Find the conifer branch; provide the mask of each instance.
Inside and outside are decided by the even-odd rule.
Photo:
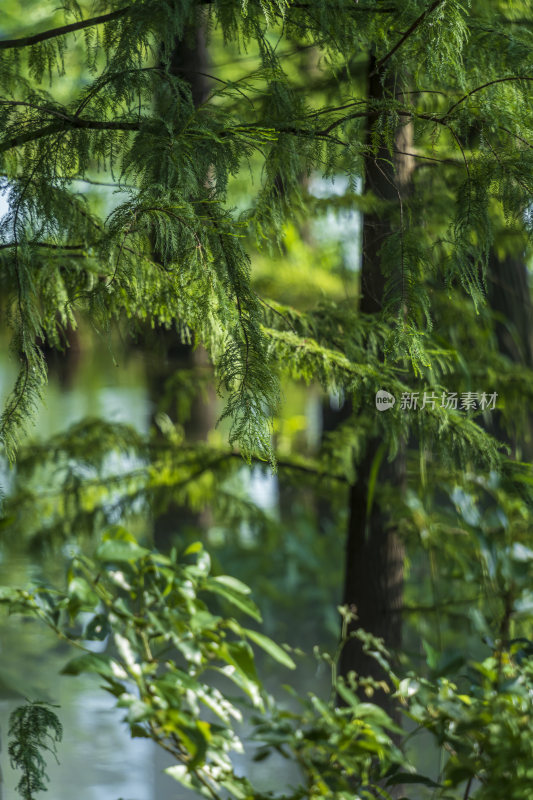
[[[354,5],[353,2],[349,4],[349,12],[379,14],[391,14],[397,12],[397,8],[391,6],[382,8],[376,7],[371,7],[359,5]],[[307,10],[314,7],[307,3],[291,3],[290,8],[295,8],[301,10]]]
[[[455,109],[457,107],[471,96],[480,91],[491,86],[501,83],[515,81],[533,81],[533,77],[531,76],[517,75],[519,76],[511,76],[492,80],[482,85],[477,87],[466,94],[451,106],[445,114],[442,119],[448,118]]]
[[[56,744],[62,740],[63,730],[60,720],[50,708],[57,707],[44,701],[27,702],[24,706],[19,707],[11,714],[9,722],[9,742],[8,753],[12,767],[21,770],[22,775],[16,788],[17,793],[25,800],[34,800],[36,793],[47,790],[46,784],[48,778],[44,756],[41,751],[51,753],[58,762]]]
[[[143,67],[141,68],[134,68],[123,71],[111,73],[105,76],[103,80],[96,81],[91,90],[83,99],[77,108],[73,116],[78,118],[82,111],[97,94],[108,84],[125,74],[147,72],[159,72],[163,75],[167,75],[164,71],[156,67]]]
[[[22,107],[29,108],[33,110],[54,116],[67,121],[70,117],[56,109],[53,109],[41,106],[25,101],[18,101],[1,99],[0,102],[0,106]]]
[[[45,242],[29,241],[28,245],[40,248],[45,248],[57,250],[78,250],[83,249],[87,246],[83,244],[57,244]],[[0,250],[12,248],[18,246],[16,241],[0,244]]]
[[[317,479],[327,478],[342,483],[351,484],[348,475],[332,472],[327,470],[321,469],[319,465],[306,464],[286,459],[282,459],[276,458],[276,468],[286,469],[302,473]],[[269,464],[265,459],[252,455],[251,460],[255,463],[269,466]],[[242,462],[243,456],[241,451],[235,450],[227,455],[231,458],[237,458]]]
[[[381,71],[383,67],[388,61],[397,51],[403,44],[418,28],[425,20],[444,0],[435,0],[432,5],[423,12],[413,23],[388,53],[377,62],[373,74],[377,74]]]
[[[533,149],[533,144],[526,139],[515,132],[511,131],[506,127],[502,125],[499,125],[498,128],[504,131],[528,147],[528,148]]]
[[[465,151],[461,142],[458,136],[450,125],[447,125],[447,127],[455,141],[461,153],[466,171],[469,180],[471,179],[470,170],[468,162]]]
[[[407,156],[416,159],[420,159],[425,161],[429,161],[436,165],[437,164],[446,164],[454,166],[463,166],[462,162],[449,158],[438,158],[429,156],[414,152],[410,152],[404,151],[394,147],[393,152],[398,154]],[[422,165],[417,165],[417,167],[424,166]]]
[[[68,130],[66,124],[74,129],[79,129],[105,131],[123,131],[127,132],[140,130],[141,122],[87,120],[72,116],[65,116],[64,121],[65,124],[54,123],[41,128],[23,133],[0,144],[0,153],[6,152],[14,148],[45,137]]]
[[[50,39],[65,35],[66,34],[111,21],[125,15],[130,9],[130,5],[121,9],[84,20],[79,21],[45,31],[41,33],[19,38],[7,40],[0,40],[0,50],[3,50],[31,46]]]

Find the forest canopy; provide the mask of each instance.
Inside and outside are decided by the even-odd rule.
[[[0,273],[6,377],[16,371],[0,419],[4,471],[0,601],[9,615],[35,617],[79,651],[62,670],[69,675],[96,673],[125,715],[132,737],[150,738],[175,760],[166,774],[209,798],[425,797],[530,800],[532,785],[532,470],[533,350],[530,277],[533,180],[533,20],[528,2],[433,0],[151,0],[45,3],[6,1],[0,22]],[[81,367],[91,361],[95,377],[116,363],[114,384],[134,363],[144,398],[144,424],[88,413],[48,431],[38,421],[52,390],[86,393]],[[61,712],[34,696],[11,717],[9,756],[23,774],[17,792],[29,800],[46,786],[42,748],[61,737]],[[330,674],[327,690],[291,696],[268,695],[255,664],[257,648],[284,669],[301,669],[301,646],[310,642]],[[280,756],[296,766],[299,778],[288,785],[255,785],[252,767],[242,775],[231,758],[243,737],[259,761]],[[440,757],[426,769],[423,731]],[[28,558],[23,579],[8,566]],[[244,719],[253,733],[244,735],[235,724]]]

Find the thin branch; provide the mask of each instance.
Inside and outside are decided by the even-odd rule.
[[[360,99],[362,100],[352,101],[340,106],[328,107],[309,113],[305,118],[315,118],[324,114],[332,113],[350,108],[356,105],[360,105],[369,103],[367,99]]]
[[[70,116],[69,118],[65,116],[64,122],[75,129],[97,130],[140,131],[140,122],[132,122],[88,120]],[[66,126],[58,123],[53,123],[42,128],[22,133],[0,144],[0,154],[11,149],[53,134],[62,132],[66,130]]]
[[[270,304],[256,292],[254,292],[255,296],[256,296],[260,303],[280,317],[287,326],[297,335],[297,330],[287,318],[279,311]]]
[[[459,138],[453,129],[450,125],[446,125],[446,126],[452,135],[461,152],[467,174],[469,180],[470,182],[471,178],[470,171],[468,161],[466,157],[465,151]]]
[[[351,2],[348,10],[353,12],[379,14],[397,13],[397,8],[393,7],[367,7],[358,5],[354,6]],[[291,3],[290,8],[293,8],[301,10],[306,10],[310,8],[316,8],[316,6],[304,3]]]
[[[463,800],[468,800],[472,783],[473,781],[473,776],[470,776],[468,780],[463,798]]]
[[[297,471],[311,476],[315,478],[326,478],[343,483],[350,484],[349,479],[344,475],[332,473],[314,466],[297,463],[288,460],[280,459],[276,459],[276,466],[279,468]],[[251,455],[251,460],[266,467],[270,464],[264,459],[258,456]],[[227,457],[243,460],[242,452],[234,450],[227,454]]]
[[[43,108],[43,112],[53,114],[61,117],[63,124],[53,123],[42,128],[24,133],[0,143],[0,153],[55,133],[64,132],[69,126],[74,129],[98,130],[139,131],[141,127],[141,121],[134,122],[122,121],[91,120],[65,115],[50,109]],[[330,135],[331,131],[350,119],[365,118],[375,112],[371,110],[355,112],[333,122],[323,130],[302,129],[290,127],[277,129],[277,133],[288,133],[296,135],[314,137],[327,139],[341,145],[346,145],[344,141]],[[445,118],[425,113],[418,113],[414,111],[395,111],[400,116],[410,118],[414,117],[449,127]],[[219,136],[225,136],[238,133],[244,126],[235,126],[218,132]],[[254,127],[264,127],[258,123],[245,126],[248,131]]]
[[[69,180],[88,184],[97,186],[101,186],[113,188],[121,190],[136,190],[140,187],[130,184],[122,184],[118,182],[111,182],[99,181],[79,176],[71,176]]]
[[[29,108],[64,120],[68,120],[70,116],[57,110],[37,105],[36,104],[24,101],[11,101],[2,99],[0,101],[0,105],[16,107],[20,106]]]
[[[328,135],[332,130],[345,122],[351,119],[362,118],[367,117],[373,112],[369,111],[363,112],[355,112],[333,122],[327,127],[321,131],[317,131],[315,135],[323,137]]]
[[[442,159],[425,155],[419,153],[409,152],[403,151],[395,147],[392,152],[408,156],[416,159],[420,159],[432,162],[437,163],[447,164],[457,166],[463,166],[462,162],[454,159],[446,158]]]
[[[365,111],[355,112],[332,122],[329,126],[321,130],[315,131],[311,129],[285,128],[277,128],[278,133],[292,133],[296,135],[316,136],[322,138],[327,138],[340,144],[346,144],[346,143],[329,135],[331,131],[345,122],[352,119],[362,118],[366,118],[377,112],[375,109],[369,109]],[[448,127],[447,122],[441,117],[426,113],[420,113],[415,111],[397,110],[394,112],[399,116],[409,118],[417,117],[416,118],[436,123]]]
[[[155,72],[159,72],[165,75],[164,71],[156,67],[143,67],[141,68],[133,68],[122,71],[118,71],[107,75],[101,80],[96,82],[93,86],[90,91],[81,102],[74,113],[74,117],[79,117],[82,111],[99,91],[110,82],[126,74],[133,73]]]
[[[492,80],[472,90],[464,95],[464,96],[451,106],[445,114],[443,118],[444,119],[450,116],[453,110],[471,96],[476,93],[490,86],[505,82],[516,81],[533,81],[533,77],[520,75],[518,76],[513,76]]]
[[[43,242],[31,241],[27,243],[35,247],[43,248],[47,248],[57,250],[76,250],[85,249],[86,245],[82,244],[70,245],[60,245],[51,243]],[[17,243],[15,241],[7,243],[0,244],[0,250],[6,249],[17,246]]]
[[[118,18],[124,15],[130,10],[130,5],[126,7],[112,12],[87,19],[45,31],[41,33],[15,39],[5,40],[0,40],[0,50],[26,47],[79,30],[108,22]]]
[[[507,127],[499,125],[498,128],[504,131],[524,144],[529,148],[533,150],[533,144],[523,137],[516,133],[508,129]]]
[[[379,73],[388,60],[392,57],[403,44],[416,30],[435,9],[445,1],[443,0],[435,0],[432,5],[419,16],[388,53],[377,62],[373,74]]]

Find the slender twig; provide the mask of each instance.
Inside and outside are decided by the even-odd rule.
[[[378,14],[396,13],[398,8],[390,7],[373,7],[354,5],[351,2],[349,10],[353,12]],[[310,8],[314,8],[316,7],[305,3],[291,3],[290,8],[293,8],[301,10],[306,10]]]
[[[0,102],[0,106],[11,106],[16,107],[20,106],[29,108],[45,114],[49,114],[63,120],[69,120],[69,115],[63,113],[56,109],[49,108],[25,101],[16,101],[1,99]]]
[[[437,163],[447,164],[455,166],[463,166],[462,162],[453,159],[447,158],[441,159],[434,157],[432,157],[418,153],[404,151],[394,147],[392,152],[399,154],[411,157],[416,159],[420,159]]]
[[[26,47],[79,30],[108,22],[123,16],[131,9],[127,6],[112,12],[76,22],[45,31],[41,33],[19,38],[7,40],[0,40],[0,50]]]
[[[368,103],[368,99],[360,99],[362,100],[351,101],[343,105],[332,107],[326,107],[326,108],[311,112],[305,117],[309,118],[315,118],[324,114],[332,113],[347,109],[352,107],[356,105],[362,105]]]
[[[497,84],[505,82],[518,81],[533,81],[533,77],[529,76],[520,75],[516,76],[513,76],[492,80],[482,85],[477,87],[466,94],[452,105],[444,115],[442,119],[449,117],[454,110],[458,106],[474,94],[484,89]]]
[[[43,137],[68,130],[69,125],[74,129],[97,130],[105,131],[109,130],[124,131],[139,131],[141,127],[141,121],[88,120],[74,116],[61,115],[64,124],[54,123],[39,129],[22,133],[17,136],[0,143],[0,153],[39,139]],[[275,130],[280,134],[285,133],[301,136],[323,138],[338,144],[345,146],[346,142],[330,135],[331,131],[345,122],[351,119],[367,117],[376,110],[356,112],[333,122],[323,130],[304,129],[291,127],[281,127]],[[397,116],[420,119],[450,128],[445,118],[431,114],[407,110],[397,110]],[[218,131],[218,135],[227,136],[247,130],[264,127],[259,123],[251,123],[245,126],[236,126]],[[59,112],[43,109],[59,116]]]
[[[276,459],[276,464],[277,468],[281,468],[298,471],[312,476],[316,478],[327,478],[344,483],[350,483],[346,475],[336,474],[307,465],[297,463],[282,459]],[[264,459],[257,456],[252,455],[250,460],[268,467],[268,462]],[[238,451],[234,451],[227,453],[228,457],[243,459],[242,453]]]
[[[371,112],[367,111],[365,112],[355,112],[333,122],[328,126],[324,129],[315,133],[315,135],[322,137],[326,136],[335,128],[347,121],[358,118],[365,118],[369,116]]]
[[[467,175],[470,182],[471,178],[469,166],[464,149],[457,135],[451,126],[444,123],[452,135],[461,152]]]
[[[138,67],[120,71],[114,72],[104,76],[99,82],[96,82],[77,108],[73,117],[78,117],[84,109],[97,93],[109,83],[118,78],[124,75],[150,72],[160,74],[160,76],[170,82],[171,77],[163,68],[152,66],[147,67]],[[205,74],[196,72],[193,74]]]
[[[80,182],[92,185],[99,186],[108,187],[123,190],[136,190],[140,187],[130,184],[122,184],[118,182],[110,182],[98,181],[91,179],[79,176],[71,176],[68,180]]]
[[[89,120],[66,116],[63,121],[75,129],[98,130],[105,131],[109,130],[124,131],[140,131],[140,122],[114,121]],[[11,149],[53,134],[62,132],[68,129],[66,126],[58,123],[54,123],[47,126],[32,131],[28,131],[1,143],[0,146],[0,154]]]
[[[379,73],[387,62],[397,51],[403,44],[417,29],[436,8],[444,2],[444,0],[435,0],[431,6],[422,12],[422,13],[413,23],[388,53],[377,62],[373,74]]]
[[[473,776],[470,776],[468,780],[463,798],[463,800],[468,800],[472,783],[473,781]]]
[[[33,241],[29,241],[28,244],[35,247],[62,250],[76,250],[85,249],[86,245],[82,244],[62,245],[52,243]],[[0,250],[17,247],[17,242],[13,241],[12,242],[0,244]]]
[[[288,327],[297,335],[297,330],[287,318],[279,311],[270,304],[256,292],[253,292],[261,304],[279,316]]]

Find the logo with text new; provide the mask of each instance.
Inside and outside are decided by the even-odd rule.
[[[384,390],[377,390],[375,397],[376,408],[381,411],[387,410],[395,405],[396,399],[393,395],[388,392]]]

